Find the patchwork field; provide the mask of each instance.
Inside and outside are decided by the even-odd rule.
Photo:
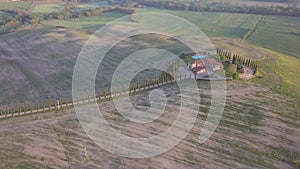
[[[31,11],[31,13],[46,13],[61,12],[65,11],[65,3],[58,3],[56,4],[45,4],[34,6]]]
[[[4,9],[13,10],[19,11],[21,12],[26,10],[30,4],[30,2],[0,2],[0,9]]]
[[[48,28],[34,31],[23,31],[2,35],[0,44],[3,48],[0,49],[0,64],[1,68],[0,73],[1,77],[0,82],[0,103],[7,104],[26,101],[29,99],[33,100],[37,99],[59,97],[59,96],[68,97],[71,95],[71,83],[74,65],[77,57],[86,40],[91,36],[86,32],[72,31],[64,29],[58,29]],[[300,76],[297,73],[300,67],[300,61],[296,58],[292,57],[252,45],[246,42],[240,43],[238,39],[222,38],[211,38],[212,42],[216,48],[227,49],[244,57],[254,59],[259,61],[259,73],[264,77],[259,79],[255,79],[256,83],[262,84],[274,90],[286,95],[299,98],[300,94],[298,89]],[[103,68],[97,76],[97,81],[98,87],[103,87],[111,79],[107,78],[114,72],[114,66],[123,58],[124,54],[133,52],[142,48],[153,47],[159,47],[178,54],[182,53],[183,47],[168,38],[152,35],[148,37],[136,37],[132,40],[125,41],[119,47],[115,47],[107,57]],[[157,46],[152,44],[159,44]]]
[[[84,132],[73,109],[63,109],[58,111],[6,119],[0,119],[0,133],[0,168],[68,168],[142,168],[146,165],[156,168],[300,168],[300,114],[299,110],[300,100],[300,64],[299,60],[300,52],[298,48],[299,36],[299,18],[266,16],[243,14],[205,13],[164,10],[149,8],[136,9],[141,12],[151,11],[166,12],[180,16],[192,22],[207,34],[216,48],[228,50],[243,57],[253,59],[258,63],[258,77],[247,81],[239,81],[227,82],[228,94],[223,117],[216,131],[205,144],[199,144],[198,140],[200,131],[207,116],[209,106],[211,102],[211,94],[209,82],[198,81],[201,96],[200,111],[193,129],[182,142],[169,151],[159,156],[145,159],[132,159],[119,157],[103,150],[90,139]],[[78,19],[42,21],[42,24],[27,30],[9,33],[0,36],[0,109],[4,111],[4,105],[20,103],[56,97],[70,97],[73,71],[77,56],[86,42],[93,32],[108,22],[126,14],[118,12],[105,12],[101,16],[83,17]],[[103,102],[98,105],[110,125],[124,134],[135,137],[144,137],[153,135],[166,130],[172,125],[179,109],[176,105],[180,99],[180,93],[176,85],[170,85],[161,87],[169,101],[162,116],[150,124],[144,125],[130,122],[119,114],[112,102]],[[116,67],[126,56],[141,49],[150,48],[166,49],[176,54],[181,54],[186,48],[179,43],[167,37],[153,34],[147,34],[126,39],[110,50],[99,69],[95,83],[97,89],[107,86]],[[144,92],[131,98],[132,104],[139,109],[149,109],[149,92]],[[49,5],[44,6],[46,13],[64,9],[62,4],[55,6]],[[147,76],[140,74],[135,78],[141,80],[156,77],[156,72],[148,72]],[[259,21],[248,40],[242,41],[243,37],[253,26]],[[92,7],[93,3],[88,6],[79,6],[77,10]],[[45,12],[40,4],[35,12]],[[0,19],[8,16],[0,13]],[[114,27],[116,33],[121,27]],[[127,24],[135,24],[130,19]],[[140,18],[135,18],[137,22],[141,22]],[[292,43],[282,43],[288,41]]]

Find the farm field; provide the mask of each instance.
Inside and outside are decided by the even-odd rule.
[[[18,98],[18,102],[24,102],[34,98],[38,99],[59,97],[60,96],[67,97],[71,96],[71,86],[73,70],[77,57],[83,46],[85,41],[89,38],[91,34],[84,32],[72,31],[64,29],[52,29],[48,28],[46,29],[31,31],[23,31],[2,35],[0,45],[4,47],[0,49],[0,65],[2,69],[0,72],[0,103],[7,104],[14,102],[14,98]],[[151,47],[159,46],[174,52],[180,52],[180,46],[166,38],[152,36],[148,36],[148,43],[142,38],[136,37],[134,41],[132,40],[125,41],[119,46],[113,48],[110,55],[107,56],[103,65],[99,69],[96,82],[98,89],[103,86],[107,86],[114,71],[115,65],[123,59],[125,53],[130,53],[143,47],[147,47],[150,41],[156,45],[150,43]],[[132,48],[127,48],[129,44]],[[15,50],[11,46],[16,47]]]
[[[259,15],[245,14],[218,13],[202,12],[196,12],[176,10],[164,10],[156,8],[136,8],[136,12],[162,12],[172,14],[183,18],[189,21],[195,25],[204,32],[207,36],[212,37],[228,37],[241,38],[252,26],[260,17]]]
[[[114,11],[112,12],[105,12],[99,16],[94,16],[78,18],[67,20],[48,20],[42,21],[43,26],[44,25],[51,26],[59,26],[68,28],[81,29],[89,29],[93,28],[93,29],[102,27],[104,25],[109,22],[114,20],[118,18],[126,15],[127,14],[120,12]]]
[[[0,10],[3,9],[13,10],[20,11],[20,12],[25,11],[30,4],[30,2],[0,2]]]
[[[173,10],[164,10],[156,8],[136,8],[137,12],[163,12],[179,16],[189,21],[194,24],[202,30],[207,36],[212,37],[223,37],[238,38],[242,38],[262,16],[260,15],[244,14],[222,13],[194,12],[189,11]],[[263,47],[271,49],[294,56],[299,58],[300,54],[299,42],[300,40],[300,34],[299,30],[300,26],[300,17],[276,16],[264,16],[261,21],[257,24],[255,29],[248,40],[251,42]]]
[[[57,4],[45,4],[34,6],[31,11],[31,13],[46,13],[61,12],[65,11],[65,7],[64,9],[65,3],[59,3]]]
[[[0,103],[5,104],[9,104],[13,102],[23,102],[29,99],[37,99],[59,97],[59,96],[68,97],[72,94],[70,89],[74,64],[78,55],[86,40],[90,37],[90,33],[64,29],[50,28],[32,31],[28,30],[2,35],[0,45],[4,47],[0,51],[0,65],[2,69],[0,72],[1,77],[0,82],[1,89],[0,96]],[[259,61],[259,71],[263,76],[263,78],[255,80],[256,83],[264,85],[276,91],[288,96],[299,98],[300,94],[298,89],[299,83],[299,76],[297,73],[300,67],[300,63],[296,58],[257,47],[246,42],[242,43],[236,39],[224,38],[211,38],[212,42],[216,48],[228,49],[235,53],[248,58],[254,59]],[[149,46],[154,47],[151,43],[158,44],[162,48],[180,54],[182,50],[181,46],[164,37],[156,36],[149,36],[146,43],[143,37],[136,37],[134,41],[125,41],[126,45],[114,48],[111,55],[108,56],[101,73],[97,74],[97,79],[96,83],[100,87],[107,84],[110,80],[108,76],[112,74],[114,70],[113,66],[121,60],[122,54],[131,52],[140,48]],[[19,98],[15,101],[13,98]],[[127,47],[131,44],[131,48]]]
[[[107,1],[101,1],[99,2],[87,2],[81,3],[77,5],[76,5],[71,9],[74,11],[80,11],[93,9],[101,7],[107,6],[109,5]]]
[[[5,126],[0,129],[0,168],[45,168],[50,165],[54,168],[75,168],[79,166],[83,168],[117,168],[121,166],[125,168],[142,168],[146,165],[156,168],[193,168],[197,167],[205,168],[297,168],[300,164],[299,157],[300,148],[298,143],[300,137],[299,122],[299,113],[294,100],[275,93],[266,88],[250,83],[229,83],[227,101],[222,120],[210,140],[203,144],[198,143],[199,134],[207,115],[210,96],[207,91],[209,84],[202,82],[199,89],[202,96],[200,104],[201,108],[194,126],[185,139],[169,151],[158,156],[144,159],[133,159],[120,157],[103,150],[86,135],[79,123],[76,115],[72,109],[67,109],[56,112],[38,114],[5,120],[0,120],[0,125]],[[121,116],[114,107],[112,102],[106,102],[100,103],[99,108],[112,127],[128,136],[137,137],[148,137],[164,131],[171,125],[175,118],[174,114],[179,109],[175,105],[178,101],[180,96],[175,92],[179,89],[175,86],[167,86],[162,88],[170,102],[166,107],[163,115],[153,122],[146,125],[130,122]],[[140,109],[148,108],[148,92],[132,97],[133,103]]]
[[[261,21],[257,26],[254,32],[250,37],[248,40],[260,46],[271,49],[286,53],[300,58],[300,50],[299,46],[300,36],[300,17],[295,17],[275,16],[264,16],[264,17]]]
[[[274,1],[270,0],[271,1],[254,0],[222,0],[223,3],[227,3],[243,5],[247,5],[264,6],[282,6],[286,7],[290,5],[296,6],[300,6],[300,5],[299,1],[291,2],[293,1],[286,1],[282,2],[278,1]],[[193,0],[177,0],[180,2],[184,2],[189,3],[195,1]],[[215,0],[210,0],[210,2],[219,2],[221,1]],[[160,0],[163,1],[168,1],[166,0]]]

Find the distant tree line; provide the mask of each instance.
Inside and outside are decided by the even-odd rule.
[[[168,0],[170,1],[154,0],[136,0],[136,3],[145,5],[146,6],[158,7],[168,9],[186,10],[190,11],[211,12],[218,12],[239,13],[255,14],[268,15],[277,15],[296,16],[300,16],[300,8],[293,6],[283,7],[285,6],[266,6],[242,5],[230,3],[218,2],[205,2],[191,1],[190,3],[186,2],[174,1]]]
[[[37,24],[44,20],[58,19],[59,20],[66,20],[74,18],[79,18],[87,16],[96,16],[100,15],[105,12],[116,11],[124,12],[124,13],[128,14],[132,14],[136,11],[128,8],[112,6],[108,6],[106,7],[102,7],[89,10],[80,11],[76,11],[68,10],[64,12],[55,12],[48,14],[33,14],[29,15],[24,13],[23,14],[19,12],[15,11],[7,10],[1,10],[7,12],[12,12],[16,15],[14,16],[10,16],[7,21],[5,21],[0,25],[3,27],[7,27],[18,26],[24,24]]]

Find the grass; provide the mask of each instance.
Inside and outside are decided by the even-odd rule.
[[[65,11],[65,7],[64,9],[65,3],[59,3],[57,4],[48,4],[38,5],[34,7],[33,8],[31,11],[33,13],[46,13],[61,12]]]
[[[3,9],[14,10],[18,11],[22,12],[20,11],[25,11],[30,4],[29,0],[28,2],[0,2],[0,10]]]
[[[118,18],[126,15],[127,14],[120,12],[115,11],[111,12],[106,12],[104,13],[100,16],[95,16],[85,17],[68,20],[52,20],[42,21],[42,24],[46,25],[55,26],[59,26],[69,28],[82,28],[80,29],[89,28],[99,28],[109,22],[114,20]]]
[[[233,64],[227,63],[224,64],[225,76],[228,77],[232,77],[233,73],[235,73],[237,69],[237,66]]]
[[[89,2],[81,3],[77,5],[72,8],[73,11],[78,11],[87,10],[94,9],[100,7],[107,6],[109,5],[107,1],[101,1],[99,2]]]
[[[257,82],[259,82],[267,86],[271,86],[276,91],[282,94],[290,96],[294,98],[300,98],[300,92],[299,88],[300,84],[300,73],[299,75],[300,69],[300,63],[299,59],[291,56],[286,55],[281,53],[266,49],[263,49],[268,52],[274,57],[272,61],[271,60],[270,62],[271,58],[258,62],[261,67],[261,70],[258,70],[263,74],[263,78],[257,80]]]
[[[295,56],[300,58],[300,50],[299,46],[300,36],[300,29],[299,31],[300,23],[300,17],[273,16],[265,16],[262,20],[257,26],[255,31],[253,33],[249,38],[249,42],[250,41],[260,46],[271,49],[275,50],[291,55]]]

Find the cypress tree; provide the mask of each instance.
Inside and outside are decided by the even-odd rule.
[[[98,90],[98,94],[99,102],[101,99],[101,95],[100,90]]]
[[[65,100],[66,104],[66,107],[68,107],[68,98],[67,96]]]
[[[33,104],[31,100],[30,103],[30,112],[33,113]]]
[[[43,98],[42,100],[42,107],[44,113],[45,111],[45,102]]]
[[[104,87],[103,89],[103,94],[105,100],[106,98],[106,92]]]
[[[232,64],[236,64],[236,56],[233,56]]]
[[[61,96],[59,100],[60,109],[62,109],[63,105],[63,100]]]
[[[56,111],[57,109],[57,100],[55,96],[54,101],[54,107]]]
[[[82,94],[82,99],[84,105],[85,103],[85,99],[84,94]]]
[[[109,95],[110,100],[112,97],[112,92],[110,88],[108,88],[108,89],[109,94],[108,92]]]
[[[15,107],[13,103],[11,109],[13,110],[11,112],[13,118],[15,111]]]
[[[21,106],[19,102],[18,104],[18,116],[20,116],[21,110]]]
[[[72,102],[72,107],[74,107],[74,98],[73,97],[71,98]]]
[[[27,105],[28,104],[24,103],[24,116],[26,114],[27,110],[28,110]]]
[[[36,113],[40,112],[39,111],[39,103],[37,99],[36,101]]]
[[[52,110],[51,109],[51,102],[49,98],[48,97],[47,103],[48,101],[48,111]]]
[[[8,112],[9,114],[9,109],[7,105],[6,104],[5,111],[5,117],[6,119]]]

